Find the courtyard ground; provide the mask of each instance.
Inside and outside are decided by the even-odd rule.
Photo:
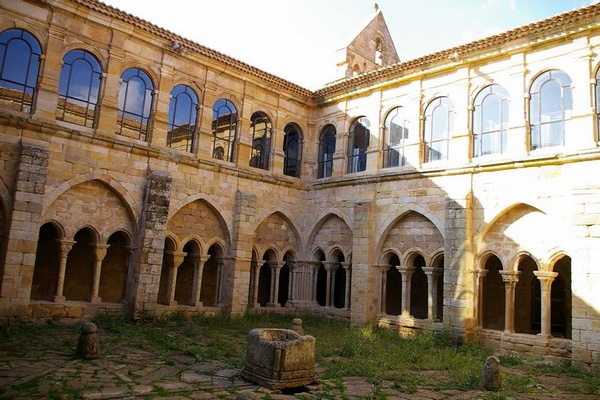
[[[292,316],[252,317],[234,320],[226,318],[202,318],[188,319],[180,316],[162,320],[135,324],[112,318],[96,319],[101,357],[95,360],[82,360],[75,355],[75,348],[80,331],[79,324],[64,324],[50,320],[45,323],[0,328],[0,399],[257,399],[511,399],[594,399],[600,396],[600,378],[591,372],[579,371],[567,365],[549,365],[539,360],[529,360],[518,357],[501,357],[505,388],[499,392],[486,392],[479,389],[478,378],[485,359],[491,352],[477,345],[468,344],[458,347],[426,337],[407,340],[398,338],[389,332],[373,328],[350,328],[345,325],[312,317],[304,317],[306,333],[317,338],[316,370],[319,382],[297,390],[280,392],[264,389],[241,378],[238,374],[243,366],[245,350],[245,334],[252,327],[289,327]]]

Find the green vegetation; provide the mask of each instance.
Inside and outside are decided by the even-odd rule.
[[[477,390],[483,364],[492,351],[474,343],[457,343],[447,331],[436,335],[428,331],[420,332],[409,338],[401,338],[396,331],[370,326],[358,327],[313,316],[302,316],[305,333],[316,337],[316,357],[322,389],[318,394],[297,394],[298,398],[338,398],[347,377],[363,377],[376,387],[373,399],[387,398],[386,389],[409,394],[425,389],[433,391],[460,390]],[[124,318],[109,316],[97,316],[94,321],[99,327],[98,335],[103,356],[118,356],[135,350],[152,353],[166,365],[175,365],[174,356],[188,355],[200,362],[215,360],[235,369],[242,369],[245,357],[246,336],[250,329],[261,327],[290,328],[293,315],[261,315],[251,314],[244,317],[187,317],[178,315],[136,323]],[[600,394],[600,375],[581,370],[567,364],[548,365],[540,359],[512,355],[500,357],[504,375],[504,389],[500,392],[483,394],[484,399],[503,399],[520,398],[531,393],[538,394]],[[0,340],[34,343],[37,336],[56,340],[52,345],[57,350],[72,351],[80,327],[52,323],[43,325],[25,325],[0,331]],[[34,394],[38,383],[37,379],[12,389]],[[75,398],[81,393],[73,392],[69,398]],[[160,395],[156,389],[150,396]],[[558,378],[567,381],[556,384]],[[133,373],[122,372],[133,378]]]

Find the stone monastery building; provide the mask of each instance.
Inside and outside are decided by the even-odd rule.
[[[600,366],[600,3],[404,63],[399,61],[382,13],[378,11],[340,56],[341,79],[313,92],[94,0],[3,0],[0,5],[0,323],[50,318],[89,318],[99,313],[126,313],[134,318],[150,318],[172,312],[239,315],[248,312],[309,312],[358,324],[379,324],[404,334],[419,329],[448,329],[506,352],[525,352],[571,360],[576,364]]]

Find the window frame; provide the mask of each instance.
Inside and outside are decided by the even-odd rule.
[[[233,102],[226,98],[219,98],[213,105],[212,129],[213,135],[212,158],[230,162],[234,162],[234,153],[236,145],[237,136],[238,112]],[[224,127],[223,132],[228,132],[228,135],[219,136],[218,131],[221,126],[219,122],[220,118],[224,118],[229,114],[228,123],[221,125]],[[229,110],[229,113],[221,113],[219,112],[224,109]],[[223,143],[226,144],[226,148],[220,145]],[[223,158],[219,157],[222,151]]]
[[[178,84],[173,87],[170,93],[167,132],[167,146],[173,148],[173,139],[174,131],[179,130],[185,134],[185,145],[176,147],[179,150],[193,154],[196,150],[196,140],[199,104],[199,98],[197,94],[189,85],[183,84]],[[188,96],[190,106],[187,112],[187,124],[176,124],[177,113],[179,104],[182,96]],[[179,93],[175,93],[177,89]]]
[[[84,126],[84,127],[95,128],[97,121],[102,80],[102,67],[97,57],[92,53],[83,49],[75,49],[66,53],[62,59],[63,63],[59,81],[59,98],[56,119],[59,120]],[[85,115],[83,123],[68,120],[64,117],[67,115],[69,100],[73,100],[73,103],[81,103],[85,105]],[[73,76],[74,65],[78,62],[86,62],[90,67],[90,74],[80,79]],[[87,94],[86,98],[78,97],[71,92],[76,90],[72,87],[79,87],[86,86],[83,79],[87,79]],[[67,80],[66,86],[63,93],[63,78]],[[91,98],[96,97],[95,103]],[[84,83],[84,85],[77,85],[80,83]],[[92,110],[90,116],[90,109]],[[77,53],[80,53],[79,57]]]
[[[252,114],[251,121],[252,134],[251,151],[249,165],[252,167],[268,171],[270,162],[272,130],[271,120],[263,111],[258,111]],[[260,123],[264,125],[264,129],[257,129]]]
[[[318,160],[317,179],[327,178],[332,176],[333,168],[333,161],[336,145],[336,128],[332,125],[327,125],[322,129],[319,139]]]
[[[549,147],[559,147],[566,145],[566,129],[565,122],[570,120],[570,114],[573,109],[573,94],[571,88],[572,81],[569,75],[560,69],[550,69],[537,76],[532,82],[530,90],[529,111],[529,126],[530,130],[529,137],[531,151],[546,149]],[[542,92],[545,86],[552,83],[558,83],[560,91],[560,109],[558,118],[552,118],[550,115],[550,120],[543,121],[544,117],[548,117],[549,112],[543,113],[543,107],[551,101],[546,97],[543,97]],[[551,136],[558,136],[558,141],[544,140],[544,136]],[[558,126],[557,135],[551,129]],[[548,132],[543,132],[544,127]]]
[[[0,87],[10,91],[14,90],[20,93],[19,97],[12,100],[9,104],[13,106],[8,108],[29,114],[33,114],[37,93],[37,87],[39,80],[41,63],[42,49],[40,43],[35,36],[26,30],[18,28],[10,28],[0,32]],[[8,50],[18,51],[18,48],[11,47],[17,39],[18,40],[25,43],[29,50],[26,58],[24,54],[22,59],[12,58],[8,60],[10,53]],[[18,80],[10,80],[7,75],[10,73],[9,68],[13,69],[21,74],[24,72],[24,79]],[[20,68],[16,65],[16,61],[20,61],[24,65]]]
[[[284,160],[283,174],[289,176],[299,178],[301,173],[303,141],[303,134],[297,124],[293,123],[288,123],[284,129],[284,142],[283,144]],[[294,138],[297,142],[296,158],[290,157],[290,144],[293,143]]]
[[[368,151],[370,140],[370,128],[371,124],[369,119],[365,116],[359,116],[352,123],[349,130],[347,156],[347,174],[362,172],[367,171]],[[360,139],[359,135],[362,135],[362,146],[356,146]]]
[[[492,84],[486,86],[479,91],[475,97],[473,103],[472,127],[473,137],[473,157],[481,157],[491,155],[505,154],[507,149],[507,133],[509,117],[509,108],[508,106],[509,98],[507,90],[502,86],[498,84]],[[492,99],[492,96],[498,98],[499,110],[497,110],[500,120],[495,122],[499,123],[499,128],[486,130],[483,118],[486,114],[486,100]],[[496,151],[490,151],[484,152],[483,144],[486,137],[492,137],[491,142],[497,144],[491,148],[500,148]]]
[[[384,145],[383,150],[384,154],[383,159],[383,168],[392,168],[406,165],[406,159],[405,155],[406,145],[410,132],[407,126],[411,122],[406,118],[405,111],[406,111],[405,107],[400,106],[396,106],[389,111],[386,116],[384,122]],[[401,134],[401,138],[398,145],[390,145],[392,131],[390,128],[392,122],[398,117],[402,117],[402,124],[400,127],[403,132]],[[392,162],[393,157],[392,156],[393,152],[397,152],[397,162]]]
[[[155,95],[154,88],[154,84],[149,74],[141,68],[133,67],[125,70],[121,75],[121,85],[119,89],[118,104],[118,117],[117,121],[118,129],[117,134],[143,141],[148,142],[150,138],[151,124],[153,115],[154,99]],[[143,94],[144,94],[141,106],[140,114],[135,113],[127,110],[128,105],[133,98],[129,97],[130,89],[136,89],[131,87],[134,77],[144,82]],[[126,114],[133,117],[132,119],[140,125],[135,129],[130,129],[137,133],[137,138],[124,134],[123,123]],[[127,73],[132,73],[127,78],[123,78]]]
[[[453,121],[454,107],[452,102],[448,96],[438,96],[429,102],[425,110],[423,127],[424,131],[423,135],[424,153],[424,163],[428,163],[446,161],[449,159],[449,149],[450,139],[453,132]],[[440,123],[434,117],[441,114],[436,114],[436,111],[442,107],[446,109],[447,118],[445,120],[446,124],[445,135],[441,138],[434,139],[433,135],[435,131],[436,125]],[[439,153],[439,158],[431,157],[434,151],[433,144],[440,144],[444,151]]]

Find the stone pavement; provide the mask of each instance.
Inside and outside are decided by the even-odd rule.
[[[323,380],[295,392],[283,392],[267,390],[244,380],[239,375],[240,371],[218,361],[198,362],[195,357],[180,353],[160,355],[137,349],[113,347],[106,355],[102,354],[102,340],[100,344],[101,357],[95,360],[84,360],[75,356],[75,350],[61,338],[63,346],[53,348],[41,339],[35,343],[0,337],[0,399],[153,399],[230,399],[251,400],[268,399],[272,400],[285,399],[433,399],[468,399],[497,398],[480,391],[434,391],[423,387],[411,394],[401,392],[390,382],[383,382],[373,385],[367,379],[350,377],[335,382]],[[538,398],[542,399],[565,398],[551,392],[538,396],[526,396],[530,399]],[[569,395],[569,399],[591,399],[595,396]],[[324,371],[317,366],[317,375]],[[113,345],[104,343],[105,348]]]

